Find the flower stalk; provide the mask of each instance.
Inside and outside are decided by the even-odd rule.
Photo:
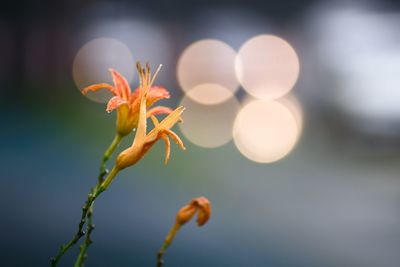
[[[181,225],[177,223],[176,222],[170,230],[166,238],[165,239],[163,244],[161,248],[157,254],[157,267],[162,267],[164,263],[164,261],[163,257],[168,247],[169,247],[177,233],[181,227]]]
[[[194,199],[189,203],[181,208],[176,215],[176,219],[174,224],[167,235],[161,248],[157,254],[157,267],[162,267],[164,263],[163,257],[167,249],[171,244],[175,237],[178,232],[183,225],[190,221],[195,214],[198,213],[197,218],[197,223],[199,227],[203,226],[209,219],[211,215],[211,203],[207,198],[203,197],[199,197]]]
[[[114,179],[120,170],[116,167],[118,166],[114,166],[110,172],[105,180],[99,186],[97,191],[101,193],[102,192],[106,190],[110,185],[111,183]]]
[[[90,235],[94,228],[92,221],[93,206],[94,202],[102,192],[106,190],[110,184],[104,185],[106,180],[112,181],[118,172],[119,171],[111,171],[105,180],[100,186],[96,186],[88,196],[88,197],[82,209],[82,213],[81,220],[78,226],[78,232],[74,237],[67,245],[61,246],[60,250],[57,256],[51,259],[51,266],[55,267],[62,256],[86,233],[82,229],[86,221],[86,217],[88,220],[88,227],[86,235],[87,237],[83,245],[83,249],[81,246],[81,251],[78,257],[77,263],[82,262],[83,263],[87,249],[91,243]],[[80,265],[74,265],[77,266],[82,266]],[[83,258],[81,260],[78,258]]]
[[[89,247],[92,243],[91,236],[91,234],[95,227],[92,220],[93,210],[93,202],[89,209],[87,215],[87,224],[86,237],[84,242],[80,247],[80,252],[75,263],[74,267],[79,267],[83,266],[85,259],[86,261],[87,255],[87,251]]]
[[[78,242],[81,237],[85,235],[85,233],[83,230],[83,226],[85,225],[88,212],[94,201],[98,196],[99,195],[98,190],[96,193],[92,194],[92,193],[88,194],[88,197],[83,207],[82,208],[82,212],[81,219],[78,225],[78,229],[71,241],[66,244],[61,246],[57,255],[50,260],[51,261],[51,265],[52,267],[56,267],[59,261],[66,252],[74,245]]]
[[[102,160],[100,166],[100,168],[98,180],[98,186],[101,184],[104,178],[108,171],[107,171],[106,167],[106,163],[111,156],[114,152],[121,142],[123,138],[123,136],[118,133],[116,133],[114,138],[112,142],[108,148],[103,155]]]
[[[78,225],[78,230],[70,241],[66,245],[61,245],[57,254],[55,257],[51,258],[50,262],[52,267],[56,267],[59,261],[65,253],[81,239],[85,235],[85,231],[82,230],[86,222],[86,218],[88,221],[88,227],[87,231],[90,240],[89,228],[90,230],[90,234],[93,230],[90,226],[92,223],[93,203],[100,193],[106,189],[99,190],[104,181],[104,177],[107,173],[106,167],[105,165],[106,163],[120,143],[123,137],[118,134],[117,133],[112,142],[104,154],[101,162],[99,178],[96,186],[91,192],[88,196],[87,200],[82,208],[82,212],[80,221]],[[116,172],[112,175],[115,176]],[[90,218],[88,217],[90,213]]]
[[[94,202],[100,194],[106,190],[113,180],[117,174],[119,170],[115,167],[113,167],[111,172],[109,173],[107,177],[102,183],[98,183],[92,190],[91,194],[88,195],[86,216],[87,218],[87,224],[86,237],[83,244],[80,247],[80,252],[75,263],[74,267],[79,267],[83,266],[83,264],[87,257],[86,253],[89,247],[92,243],[91,234],[95,227],[92,221],[93,212],[93,208]]]

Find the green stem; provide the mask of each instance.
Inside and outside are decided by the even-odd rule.
[[[101,192],[97,190],[96,190],[93,195],[92,193],[88,194],[88,197],[83,207],[82,208],[82,213],[80,222],[78,226],[78,230],[71,241],[65,245],[61,246],[58,253],[55,257],[51,259],[51,265],[52,267],[56,267],[58,263],[58,262],[61,258],[72,246],[76,244],[79,239],[85,234],[83,230],[82,230],[85,223],[88,212],[95,199],[99,196]]]
[[[87,230],[86,237],[84,242],[80,247],[80,252],[76,261],[74,267],[79,267],[83,266],[85,259],[86,261],[87,255],[87,251],[92,242],[91,238],[91,234],[95,227],[92,221],[93,207],[93,203],[92,205],[89,209],[87,217],[88,219],[87,225]]]
[[[180,224],[176,223],[175,223],[173,227],[170,230],[161,248],[157,254],[157,267],[162,267],[164,263],[164,261],[163,257],[168,247],[169,247],[173,240],[175,236],[179,230],[181,226]]]
[[[110,172],[107,177],[102,183],[99,187],[98,190],[98,191],[102,192],[106,190],[114,179],[117,174],[119,171],[119,170],[115,165]]]
[[[98,180],[98,185],[100,185],[103,181],[103,179],[107,173],[106,164],[106,163],[111,156],[122,140],[123,136],[122,136],[119,134],[117,132],[112,142],[108,148],[105,152],[102,159],[100,166],[100,170]]]
[[[95,191],[91,192],[96,192],[97,196],[96,195],[92,201],[90,196],[93,196],[93,193],[88,195],[88,199],[86,200],[85,204],[82,208],[82,212],[80,221],[78,225],[78,229],[73,238],[66,244],[60,246],[58,253],[55,257],[51,258],[50,261],[52,267],[56,267],[59,261],[66,252],[79,241],[81,237],[85,235],[83,229],[89,209],[92,208],[92,203],[96,199],[99,194],[106,189],[99,191],[100,187],[104,181],[103,178],[107,174],[106,163],[111,156],[122,140],[123,136],[122,136],[117,133],[116,134],[112,142],[105,152],[102,159],[100,166],[100,171]],[[112,175],[116,176],[116,173]]]
[[[87,255],[87,251],[89,247],[92,243],[91,236],[91,234],[94,229],[94,225],[92,222],[94,199],[90,206],[88,210],[87,217],[88,220],[87,224],[87,228],[86,235],[84,243],[80,246],[80,252],[75,263],[74,267],[79,267],[83,266],[85,259],[86,261]],[[101,183],[100,184],[100,180],[94,189],[92,189],[93,194],[97,194],[97,196],[99,195],[106,190],[119,171],[116,167],[113,167],[111,171],[105,180]]]

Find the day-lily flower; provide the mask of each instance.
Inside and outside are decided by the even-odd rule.
[[[164,118],[160,123],[153,114],[151,118],[154,124],[154,128],[147,134],[147,117],[148,113],[146,109],[148,101],[148,97],[150,96],[150,88],[151,83],[149,69],[145,70],[143,69],[140,74],[141,76],[141,90],[139,91],[140,97],[140,106],[138,114],[138,124],[134,140],[132,146],[125,150],[117,157],[116,164],[117,169],[121,170],[138,162],[158,140],[163,139],[166,145],[166,156],[165,163],[168,162],[170,155],[170,143],[169,136],[180,146],[182,150],[185,150],[184,144],[177,134],[172,131],[171,129],[176,123],[181,121],[181,115],[184,110],[184,107],[180,106],[169,114],[166,118]]]
[[[151,93],[151,86],[157,73],[151,79],[150,69],[147,64],[146,69],[141,68],[140,64],[138,62],[138,68],[140,80],[140,86],[137,93],[140,100],[139,105],[137,126],[134,140],[131,146],[120,153],[117,157],[115,165],[110,172],[99,188],[99,192],[102,192],[107,189],[116,176],[119,171],[137,163],[150,149],[158,140],[162,139],[166,145],[166,156],[165,163],[168,163],[170,155],[170,137],[179,145],[182,150],[186,150],[182,141],[177,134],[170,129],[177,123],[182,121],[181,115],[185,108],[181,106],[172,111],[160,123],[153,114],[150,115],[155,127],[147,134],[147,117],[150,112],[146,110],[149,102],[148,99]]]
[[[95,84],[87,87],[82,90],[82,94],[86,94],[90,91],[97,91],[101,89],[109,90],[114,96],[108,102],[106,111],[110,112],[117,108],[117,120],[116,124],[117,128],[117,133],[122,136],[127,136],[135,127],[137,129],[140,100],[139,93],[142,86],[143,88],[142,80],[140,85],[136,90],[132,92],[128,82],[120,73],[113,69],[109,69],[113,79],[114,86],[104,83]],[[147,63],[146,67],[147,79],[147,90],[146,107],[148,108],[161,99],[166,99],[170,97],[169,93],[165,88],[157,86],[152,86],[153,83],[160,69],[161,65],[159,67],[153,77],[150,77],[149,65]],[[147,111],[147,117],[158,114],[168,114],[172,111],[170,108],[162,106],[157,106]],[[141,76],[144,72],[139,62],[138,65],[139,75]]]

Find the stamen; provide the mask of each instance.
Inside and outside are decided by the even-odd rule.
[[[151,78],[150,67],[149,62],[146,62],[146,81],[148,86],[150,86],[150,76]]]
[[[150,85],[148,86],[152,86],[154,82],[156,77],[160,70],[162,66],[162,64],[160,64],[157,69],[152,78],[150,82]]]
[[[141,89],[143,86],[143,80],[142,67],[140,61],[137,61],[136,64],[137,69],[139,76],[139,85]]]

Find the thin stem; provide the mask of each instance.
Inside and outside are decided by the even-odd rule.
[[[79,241],[81,237],[85,235],[85,232],[83,231],[83,227],[86,222],[86,218],[88,214],[89,208],[93,209],[92,204],[99,194],[106,189],[99,191],[100,187],[104,181],[104,177],[107,173],[106,164],[107,161],[111,156],[122,140],[123,136],[122,136],[117,133],[114,138],[112,142],[105,152],[102,159],[100,167],[100,171],[95,191],[92,190],[92,193],[88,195],[88,197],[83,207],[82,208],[82,212],[80,221],[78,225],[78,229],[73,238],[66,244],[60,246],[58,253],[55,257],[51,258],[50,261],[52,267],[56,267],[59,261],[66,252]],[[93,194],[94,191],[97,194]],[[117,175],[115,173],[113,176]]]
[[[91,236],[91,234],[94,229],[94,225],[92,222],[94,199],[88,210],[87,215],[87,226],[86,235],[84,243],[80,246],[80,252],[75,263],[74,267],[79,267],[83,266],[84,262],[85,261],[87,257],[87,253],[86,253],[89,247],[92,243]],[[97,196],[106,190],[119,171],[117,168],[113,167],[111,171],[105,180],[99,180],[95,188],[92,189],[92,194],[97,194]]]
[[[84,243],[80,247],[80,252],[76,261],[75,266],[83,266],[84,262],[87,258],[87,251],[89,247],[92,243],[91,234],[94,229],[93,218],[92,220],[93,212],[93,208],[94,204],[93,202],[88,211],[87,216],[87,222],[86,237]],[[122,140],[122,136],[120,134],[116,133],[115,137],[109,147],[104,154],[101,162],[100,171],[96,188],[92,189],[92,194],[99,189],[101,185],[104,181],[104,177],[108,174],[108,170],[106,168],[106,162],[111,156]]]
[[[161,249],[157,254],[157,267],[162,267],[164,263],[164,259],[163,258],[165,251],[166,250]]]
[[[102,192],[106,190],[114,179],[117,174],[119,171],[119,170],[115,165],[110,172],[107,177],[98,188],[98,191]]]
[[[79,267],[83,266],[83,264],[87,257],[87,253],[86,253],[89,247],[92,243],[91,236],[91,234],[94,229],[94,225],[92,222],[93,209],[94,201],[97,197],[99,195],[106,190],[119,171],[115,166],[114,166],[109,174],[105,180],[101,183],[99,181],[95,188],[92,189],[92,194],[94,197],[93,201],[91,203],[87,213],[87,220],[88,218],[86,236],[84,243],[80,246],[80,252],[75,263],[74,267]]]
[[[173,227],[170,230],[161,248],[157,254],[157,267],[162,267],[164,263],[164,261],[163,257],[168,247],[169,247],[178,231],[180,229],[181,225],[177,223],[175,223]]]
[[[102,159],[100,166],[100,170],[98,178],[98,187],[103,181],[103,179],[107,173],[106,164],[106,163],[111,156],[122,140],[123,137],[119,134],[117,132],[112,142],[108,148],[105,152]]]
[[[71,241],[65,245],[61,246],[58,253],[55,257],[51,259],[51,266],[53,267],[57,266],[58,262],[61,258],[71,247],[77,243],[77,241],[86,233],[83,231],[83,227],[86,221],[86,216],[87,218],[88,211],[94,201],[98,196],[101,192],[96,190],[96,191],[93,195],[92,193],[88,194],[88,197],[83,207],[82,208],[82,213],[80,222],[78,226],[78,230]]]
[[[87,251],[89,247],[92,243],[91,236],[91,234],[95,227],[92,221],[93,207],[93,203],[92,205],[89,209],[87,216],[88,221],[87,224],[87,230],[86,237],[84,242],[80,247],[80,252],[76,261],[74,267],[79,267],[83,266],[85,259],[86,261],[87,255]]]

